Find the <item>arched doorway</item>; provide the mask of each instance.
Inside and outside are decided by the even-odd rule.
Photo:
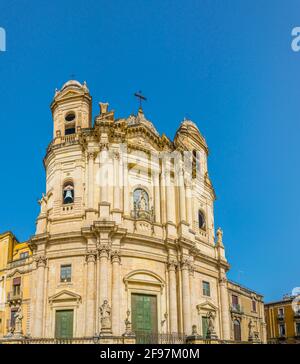
[[[234,340],[237,341],[241,341],[241,330],[240,321],[236,319],[235,319],[233,323],[234,329]]]

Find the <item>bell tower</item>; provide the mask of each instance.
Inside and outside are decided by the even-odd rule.
[[[53,134],[53,139],[77,133],[82,128],[90,128],[92,125],[92,116],[91,118],[92,108],[91,104],[92,100],[85,81],[83,84],[75,80],[70,80],[64,84],[60,90],[56,90],[54,98],[51,104],[51,109],[54,123]]]

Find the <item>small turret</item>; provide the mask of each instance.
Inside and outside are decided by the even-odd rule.
[[[92,99],[90,95],[89,90],[85,82],[82,84],[75,80],[70,80],[64,84],[60,90],[55,90],[54,100],[51,105],[51,109],[54,123],[54,129],[53,138],[54,138],[77,133],[80,128],[89,128],[92,126],[91,119],[92,106],[91,103]]]

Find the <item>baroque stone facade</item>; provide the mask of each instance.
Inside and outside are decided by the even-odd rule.
[[[37,220],[36,233],[28,242],[33,255],[30,262],[31,280],[30,321],[30,336],[34,338],[75,337],[92,337],[96,334],[120,336],[126,332],[184,333],[228,340],[233,340],[233,320],[230,303],[229,283],[226,277],[229,266],[225,256],[222,230],[218,229],[215,237],[214,214],[215,193],[208,174],[207,163],[208,147],[196,124],[187,119],[181,123],[173,141],[164,135],[159,134],[140,108],[137,115],[116,119],[113,111],[108,111],[108,103],[100,103],[100,112],[92,125],[92,100],[86,84],[71,80],[56,92],[51,106],[54,128],[53,139],[48,147],[44,161],[46,172],[46,191],[40,201],[41,210]],[[259,326],[264,324],[263,308],[259,314]],[[257,331],[259,335],[258,340],[264,340],[262,325]],[[261,296],[257,295],[259,302],[263,305]]]

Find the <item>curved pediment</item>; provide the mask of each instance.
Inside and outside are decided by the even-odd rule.
[[[131,283],[149,285],[154,285],[159,286],[162,288],[165,284],[164,280],[158,275],[155,273],[151,271],[147,270],[136,270],[131,272],[124,277],[124,282],[126,286],[126,287]]]

